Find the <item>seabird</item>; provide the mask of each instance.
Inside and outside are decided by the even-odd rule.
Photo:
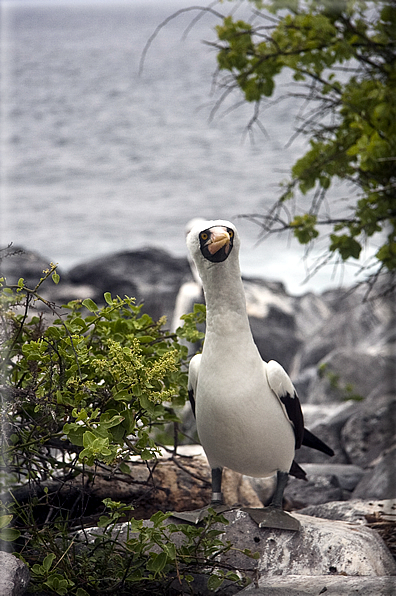
[[[303,444],[333,456],[333,451],[304,427],[303,415],[296,391],[289,377],[280,364],[274,361],[264,362],[253,339],[246,309],[246,302],[239,265],[240,240],[236,227],[228,221],[215,220],[201,223],[193,227],[187,237],[187,246],[202,280],[207,310],[205,339],[202,354],[195,355],[190,361],[188,386],[191,405],[196,418],[198,434],[212,470],[212,506],[220,507],[223,502],[221,488],[222,468],[226,467],[245,475],[256,477],[268,477],[277,474],[277,485],[270,505],[261,510],[248,510],[253,518],[262,526],[275,527],[296,530],[300,524],[282,510],[283,494],[289,474],[305,479],[306,473],[294,460],[295,451]],[[199,514],[195,522],[202,518]]]
[[[202,303],[203,299],[202,283],[191,255],[188,252],[188,260],[193,279],[194,280],[183,283],[179,289],[176,299],[174,311],[171,326],[171,331],[175,332],[183,323],[181,316],[192,312],[195,303]],[[187,237],[192,228],[206,222],[206,220],[202,218],[194,218],[188,222],[185,228],[185,236]],[[187,347],[191,350],[191,345],[186,342]],[[182,340],[181,344],[185,344]]]

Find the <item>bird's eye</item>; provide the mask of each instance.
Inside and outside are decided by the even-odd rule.
[[[200,236],[203,241],[204,239],[204,241],[208,239],[208,234],[206,232],[202,232]]]
[[[234,234],[233,230],[229,229],[228,228],[228,233],[230,238],[233,238]]]

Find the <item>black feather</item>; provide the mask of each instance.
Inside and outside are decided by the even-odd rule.
[[[195,402],[194,393],[192,389],[191,389],[189,390],[188,391],[189,399],[191,406],[194,417],[195,417]]]
[[[304,434],[302,442],[302,445],[315,449],[324,453],[330,456],[334,456],[334,451],[322,441],[311,432],[305,428],[304,430]]]
[[[280,398],[286,409],[287,414],[290,420],[293,424],[295,437],[295,449],[299,449],[303,441],[304,433],[304,421],[301,407],[299,399],[296,392],[293,397],[288,393],[280,397]]]
[[[289,474],[299,479],[301,479],[307,481],[307,479],[306,472],[301,468],[297,462],[293,460],[291,467],[289,471]]]
[[[293,424],[295,436],[295,449],[299,449],[303,445],[320,451],[330,456],[334,456],[334,451],[316,436],[304,427],[304,421],[301,407],[299,399],[295,392],[294,396],[287,394],[280,398],[286,409],[287,415]]]

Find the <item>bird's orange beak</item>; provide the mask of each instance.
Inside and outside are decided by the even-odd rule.
[[[228,231],[224,227],[218,226],[210,229],[210,235],[209,239],[207,243],[208,251],[213,255],[224,246],[226,253],[228,253],[230,242],[230,237]]]

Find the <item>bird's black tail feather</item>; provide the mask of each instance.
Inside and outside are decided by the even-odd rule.
[[[293,460],[289,473],[290,475],[303,480],[307,481],[307,477],[306,473],[300,465],[294,460]]]
[[[334,451],[322,441],[312,433],[304,427],[304,434],[302,442],[302,445],[315,449],[326,454],[330,456],[334,456]]]

